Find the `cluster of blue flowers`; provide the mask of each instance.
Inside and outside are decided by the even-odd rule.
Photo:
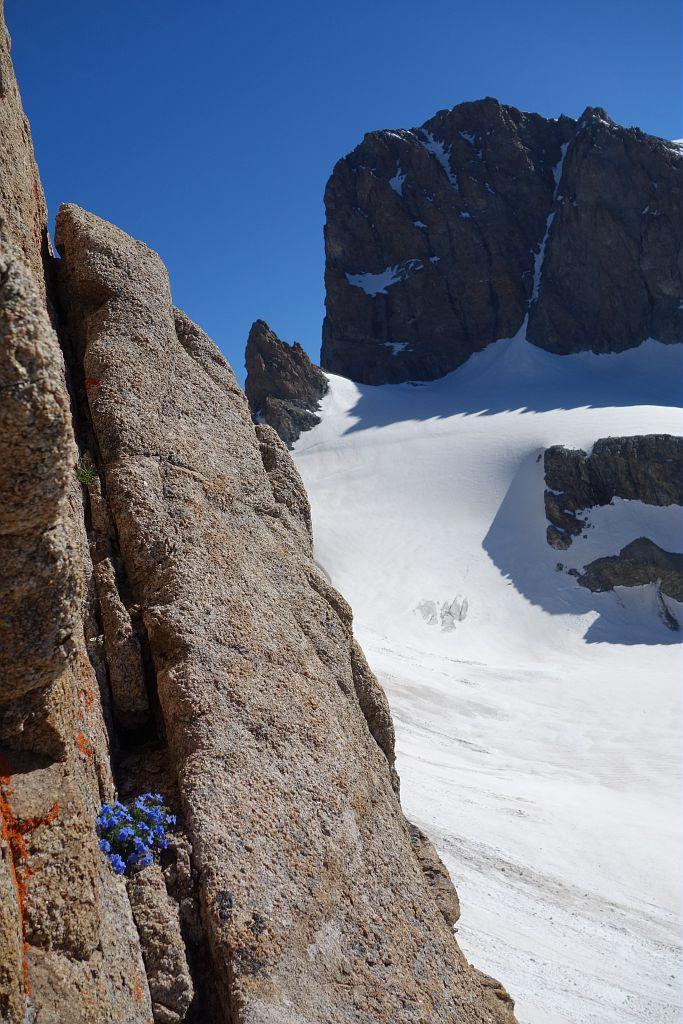
[[[134,868],[142,869],[152,863],[155,853],[168,848],[167,827],[176,825],[176,817],[168,812],[159,793],[145,793],[127,805],[117,802],[103,805],[97,820],[100,850],[107,856],[112,869],[120,875]]]

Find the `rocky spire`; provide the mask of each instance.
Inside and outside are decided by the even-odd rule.
[[[328,389],[328,382],[322,370],[313,364],[299,343],[290,345],[280,340],[264,321],[258,319],[252,326],[248,338],[245,357],[247,373],[245,388],[250,407],[255,418],[272,426],[290,448],[303,431],[310,429],[320,421],[316,414],[320,400]]]

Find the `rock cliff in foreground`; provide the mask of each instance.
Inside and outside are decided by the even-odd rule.
[[[264,321],[258,320],[253,324],[248,337],[245,356],[246,372],[245,391],[254,417],[272,426],[290,448],[301,434],[321,421],[316,414],[320,400],[329,388],[325,374],[313,364],[299,344],[289,345],[279,339]]]
[[[357,148],[337,164],[325,190],[326,308],[321,367],[367,384],[433,379],[449,372],[490,343],[517,334],[527,317],[527,337],[536,345],[556,353],[620,351],[651,337],[667,343],[683,341],[683,282],[679,260],[683,227],[681,206],[683,154],[676,145],[615,124],[600,108],[588,108],[577,121],[564,116],[552,121],[487,99],[439,112],[418,129],[369,132]]]
[[[311,560],[310,512],[301,480],[283,444],[269,426],[252,424],[246,399],[215,345],[173,304],[167,272],[157,254],[111,225],[71,204],[60,209],[55,237],[61,258],[43,277],[44,206],[39,186],[27,188],[4,180],[0,213],[0,543],[4,570],[0,583],[0,1016],[4,1024],[317,1024],[376,1023],[508,1024],[514,1020],[506,992],[467,964],[452,935],[458,900],[429,841],[402,817],[394,766],[393,729],[385,697],[353,637],[350,610]],[[158,790],[179,819],[160,864],[117,877],[98,848],[94,821],[102,802],[133,797]],[[4,52],[0,166],[32,174],[27,131]]]

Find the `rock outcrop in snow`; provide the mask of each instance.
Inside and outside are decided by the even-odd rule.
[[[618,586],[641,586],[653,583],[658,584],[662,593],[679,602],[683,601],[683,554],[666,551],[649,539],[642,536],[622,548],[617,555],[608,556],[594,560],[587,565],[578,579],[579,584],[597,593],[611,590]]]
[[[654,434],[629,437],[611,437],[597,440],[589,456],[582,450],[571,450],[559,445],[548,448],[544,453],[545,489],[545,509],[549,524],[547,534],[548,543],[559,549],[568,549],[573,537],[581,534],[587,523],[578,514],[593,507],[609,505],[614,498],[630,499],[657,506],[683,505],[683,438],[670,435]]]
[[[320,400],[329,388],[324,372],[312,363],[299,343],[290,345],[280,340],[264,321],[258,320],[252,326],[248,338],[245,356],[247,373],[245,391],[254,417],[272,426],[289,448],[304,430],[308,430],[321,421],[316,414]]]
[[[61,261],[44,265],[45,210],[7,57],[4,51],[0,152],[0,387],[2,391],[0,645],[0,1017],[4,1024],[112,1024],[394,1023],[512,1024],[510,997],[467,964],[452,934],[458,900],[429,840],[410,829],[399,804],[391,719],[385,697],[353,637],[350,608],[313,563],[308,501],[296,468],[273,429],[252,423],[246,400],[226,362],[206,335],[173,306],[167,271],[154,251],[73,204],[60,209],[55,233]],[[157,863],[126,879],[115,875],[98,847],[94,820],[102,803],[116,796],[128,801],[146,790],[158,791],[179,818],[170,847]]]
[[[650,336],[664,342],[683,341],[683,282],[678,259],[682,241],[681,205],[683,154],[674,144],[614,124],[600,108],[588,108],[577,122],[565,116],[553,121],[486,99],[439,112],[419,129],[369,132],[359,146],[337,164],[326,188],[326,310],[320,365],[327,370],[367,384],[433,379],[448,373],[491,342],[515,335],[526,321],[528,339],[556,353],[617,351],[638,344]]]

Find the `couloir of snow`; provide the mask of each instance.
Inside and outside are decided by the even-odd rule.
[[[546,545],[541,453],[551,443],[590,449],[598,437],[655,432],[680,433],[681,349],[651,341],[622,354],[554,356],[516,338],[491,345],[447,377],[429,384],[368,387],[332,375],[319,426],[301,437],[294,452],[312,503],[316,558],[354,608],[356,632],[389,696],[395,720],[404,809],[431,834],[454,878],[464,906],[457,937],[470,960],[503,980],[516,999],[521,1024],[674,1024],[680,1013],[678,982],[680,813],[680,645],[661,619],[655,586],[593,595],[566,572],[645,534],[669,549],[681,550],[681,512],[624,501],[591,513],[591,528],[564,553]],[[683,623],[683,607],[668,603]]]

